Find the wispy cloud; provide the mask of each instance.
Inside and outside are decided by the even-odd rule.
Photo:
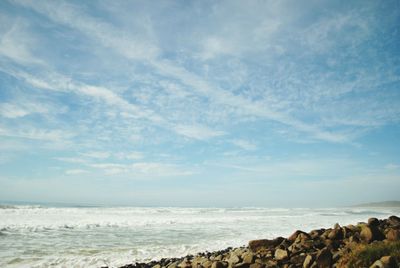
[[[5,57],[23,65],[30,64],[43,64],[45,62],[32,55],[30,47],[35,47],[35,40],[31,36],[26,28],[28,23],[20,19],[14,19],[8,18],[7,21],[11,26],[6,32],[1,33],[0,42],[0,57]]]
[[[245,150],[252,151],[257,149],[257,145],[253,143],[246,140],[239,139],[235,139],[230,141],[237,146]]]

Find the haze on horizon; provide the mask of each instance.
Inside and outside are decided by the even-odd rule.
[[[263,206],[274,207],[335,206],[398,199],[400,184],[400,1],[46,1],[8,0],[0,3],[0,200],[102,204],[182,206]]]

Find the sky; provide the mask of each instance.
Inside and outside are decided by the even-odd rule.
[[[400,1],[121,1],[47,1],[7,0],[0,3],[0,200],[146,206],[255,206],[278,207],[337,206],[367,202],[400,199]]]

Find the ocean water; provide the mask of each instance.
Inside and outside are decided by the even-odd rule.
[[[178,257],[199,252],[216,250],[245,245],[250,239],[271,238],[279,236],[287,236],[297,229],[307,231],[323,227],[331,227],[336,223],[343,225],[365,221],[370,217],[384,218],[393,215],[400,215],[400,208],[332,208],[320,209],[300,208],[296,209],[274,208],[179,208],[157,207],[152,208],[134,207],[57,207],[35,206],[4,206],[0,207],[0,267],[98,267],[105,266],[116,267],[136,261],[147,261],[164,257]]]

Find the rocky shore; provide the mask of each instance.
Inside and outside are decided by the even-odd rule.
[[[400,217],[392,216],[387,219],[370,218],[366,223],[361,222],[354,225],[341,226],[336,223],[333,228],[313,230],[307,233],[299,230],[295,231],[292,235],[286,238],[280,237],[273,239],[252,240],[245,246],[237,248],[228,248],[221,251],[200,253],[179,258],[167,258],[147,263],[136,263],[126,265],[120,268],[261,268],[276,267],[293,268],[297,267],[308,268],[351,267],[394,268],[399,267],[400,255]]]

